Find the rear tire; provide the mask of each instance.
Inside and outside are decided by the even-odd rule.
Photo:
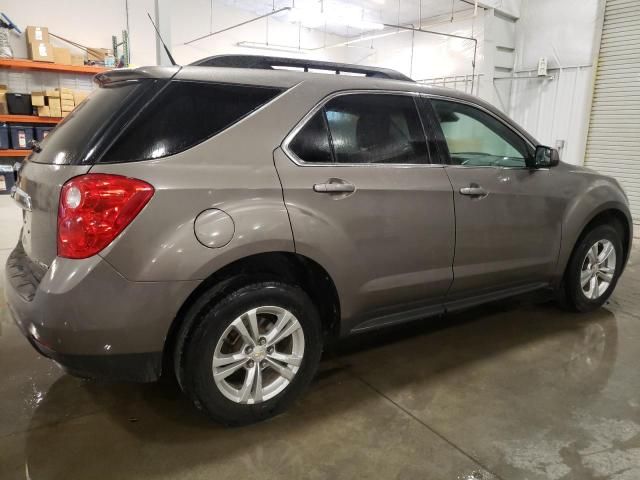
[[[557,293],[558,303],[563,307],[574,311],[583,312],[593,311],[605,303],[614,290],[622,270],[624,255],[621,229],[614,224],[602,224],[596,226],[580,238],[572,254],[561,285]]]
[[[200,409],[217,422],[231,426],[237,426],[264,420],[285,410],[299,397],[315,375],[322,351],[321,323],[316,307],[305,292],[298,287],[274,281],[250,284],[234,290],[195,314],[198,318],[186,341],[182,357],[183,390]]]

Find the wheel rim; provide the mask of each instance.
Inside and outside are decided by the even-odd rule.
[[[594,300],[602,296],[609,287],[613,280],[615,274],[616,264],[616,253],[615,248],[611,241],[603,239],[596,242],[590,247],[582,263],[580,278],[581,289],[587,299]]]
[[[253,404],[266,401],[282,392],[291,382],[302,364],[305,343],[303,330],[297,318],[288,310],[275,306],[262,306],[250,310],[237,317],[224,331],[215,348],[212,363],[212,371],[215,384],[223,395],[236,403]]]

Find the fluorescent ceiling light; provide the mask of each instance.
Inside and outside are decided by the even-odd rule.
[[[298,23],[307,28],[318,28],[325,25],[346,26],[362,30],[380,30],[384,28],[384,24],[365,20],[363,17],[363,12],[361,8],[348,5],[333,3],[325,5],[324,10],[321,10],[318,5],[298,6],[294,7],[288,12],[287,16],[290,21]]]
[[[236,45],[240,47],[255,49],[275,51],[279,51],[291,53],[307,54],[310,51],[307,49],[301,48],[283,45],[271,44],[257,42],[243,41],[239,41]]]

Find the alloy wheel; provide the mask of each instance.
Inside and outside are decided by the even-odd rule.
[[[262,306],[250,310],[237,317],[225,330],[217,343],[212,360],[212,372],[216,386],[225,397],[237,403],[246,404],[254,404],[266,401],[281,393],[291,382],[302,364],[305,344],[304,334],[298,319],[289,311],[281,307],[273,306]]]
[[[596,300],[606,292],[614,278],[616,266],[616,253],[615,248],[612,242],[606,239],[602,239],[594,243],[589,249],[583,261],[580,276],[580,283],[582,291],[586,298],[592,300]]]

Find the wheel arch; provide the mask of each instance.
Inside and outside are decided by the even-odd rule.
[[[562,247],[560,254],[558,271],[559,281],[563,276],[568,264],[573,253],[580,240],[593,228],[597,225],[611,223],[617,223],[621,228],[623,233],[622,240],[624,252],[623,269],[629,258],[633,235],[633,224],[628,207],[624,204],[617,202],[608,202],[603,204],[584,218],[577,228],[573,226],[573,235],[567,235],[569,238],[563,238]]]
[[[275,280],[280,281],[301,287],[309,296],[318,309],[322,323],[323,332],[326,339],[332,339],[340,333],[340,300],[333,280],[325,268],[315,261],[297,253],[281,251],[275,251],[255,254],[235,260],[212,273],[198,285],[182,304],[168,330],[163,351],[163,372],[180,363],[183,348],[191,328],[197,320],[195,313],[201,310],[208,304],[213,303],[232,290],[256,281]],[[180,371],[176,368],[176,374],[180,383]]]

